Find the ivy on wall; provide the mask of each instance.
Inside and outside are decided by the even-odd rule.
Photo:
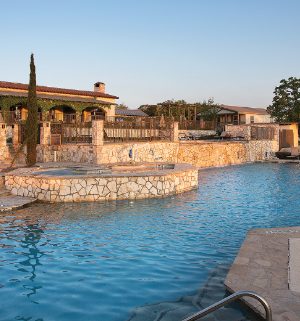
[[[46,112],[50,110],[52,107],[59,106],[67,106],[71,107],[76,110],[74,111],[82,112],[85,108],[90,107],[102,107],[110,108],[110,105],[105,105],[100,103],[94,102],[96,103],[78,102],[68,101],[62,100],[44,99],[38,98],[37,100],[38,106],[41,110],[42,112]],[[0,96],[0,106],[3,111],[9,111],[11,106],[12,107],[18,105],[26,106],[27,102],[27,97],[5,96]]]

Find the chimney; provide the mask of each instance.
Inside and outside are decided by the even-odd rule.
[[[94,85],[94,92],[105,93],[105,83],[101,82],[96,82]]]

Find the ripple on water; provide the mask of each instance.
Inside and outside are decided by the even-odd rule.
[[[156,320],[160,316],[161,321],[175,321],[223,297],[225,293],[223,282],[227,272],[249,228],[300,225],[300,189],[294,188],[300,182],[299,167],[294,165],[262,164],[247,165],[205,170],[199,172],[199,190],[163,199],[140,200],[135,202],[121,201],[107,203],[53,204],[38,203],[9,215],[0,217],[0,320],[24,320],[63,321],[76,320],[123,321]],[[258,320],[247,310],[234,306],[215,315],[216,320]]]

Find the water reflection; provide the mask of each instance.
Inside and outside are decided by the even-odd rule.
[[[46,320],[75,321],[88,320],[123,321],[131,318],[135,321],[157,320],[159,310],[174,321],[181,320],[182,316],[208,305],[224,295],[223,282],[228,268],[232,262],[248,230],[252,228],[300,225],[299,207],[300,189],[295,189],[300,183],[299,167],[256,164],[251,165],[201,171],[198,190],[162,199],[71,204],[50,204],[38,203],[10,214],[0,216],[0,320]],[[228,320],[258,320],[241,311],[227,309]],[[224,320],[223,312],[217,320]]]
[[[17,270],[30,274],[29,275],[29,280],[33,283],[30,285],[24,285],[23,287],[28,290],[27,297],[29,298],[37,293],[37,290],[43,288],[34,282],[37,276],[36,271],[37,273],[37,267],[41,265],[41,258],[46,254],[39,248],[39,244],[42,238],[44,232],[43,227],[38,224],[30,224],[23,228],[24,234],[24,238],[21,242],[21,247],[26,251],[22,254],[26,257],[21,261],[19,263],[22,267]],[[33,302],[38,303],[38,302],[32,300]]]

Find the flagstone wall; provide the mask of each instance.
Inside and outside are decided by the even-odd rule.
[[[38,146],[38,161],[43,162],[54,161],[56,156],[56,161],[63,162],[95,163],[99,164],[127,162],[131,161],[140,162],[164,162],[189,163],[198,167],[205,167],[224,166],[249,162],[267,159],[278,150],[278,141],[260,140],[262,141],[222,141],[218,142],[200,141],[168,142],[151,142],[104,144],[103,146],[68,144],[57,146],[42,145]]]
[[[127,199],[156,198],[163,197],[184,192],[198,187],[198,170],[194,167],[188,164],[176,164],[174,169],[147,171],[141,173],[130,172],[107,175],[81,175],[65,176],[35,175],[39,172],[37,168],[22,168],[6,174],[5,179],[5,187],[15,195],[33,197],[43,201],[58,202],[69,202],[92,201]]]

